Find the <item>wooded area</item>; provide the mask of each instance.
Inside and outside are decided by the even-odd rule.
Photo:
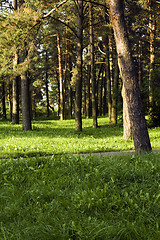
[[[83,0],[45,1],[41,0],[29,1],[20,0],[6,1],[1,0],[0,20],[0,93],[1,105],[0,114],[3,119],[10,118],[13,124],[18,124],[22,113],[23,130],[32,130],[32,119],[43,113],[48,117],[56,111],[61,120],[75,118],[75,131],[82,131],[82,116],[93,119],[93,129],[98,127],[97,116],[109,115],[110,124],[116,124],[118,116],[123,114],[124,140],[133,137],[136,151],[150,151],[151,147],[145,119],[145,115],[149,116],[152,126],[160,126],[160,58],[159,43],[160,21],[159,15],[160,5],[160,0],[107,0],[87,1]]]

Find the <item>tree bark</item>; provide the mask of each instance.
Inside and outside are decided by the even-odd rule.
[[[21,88],[22,104],[22,120],[23,130],[25,131],[32,130],[31,121],[31,109],[30,105],[31,103],[30,99],[29,82],[29,78],[27,76],[27,72],[25,71],[21,76]]]
[[[13,79],[12,84],[12,91],[13,99],[12,114],[12,124],[19,124],[19,87],[20,81],[19,76],[15,76]],[[19,60],[18,61],[19,57],[17,53],[16,53],[14,57],[13,67],[13,71],[18,64]]]
[[[138,61],[138,68],[139,66],[138,71],[138,77],[140,90],[142,88],[142,84],[143,80],[142,79],[143,75],[142,70],[143,72],[143,59],[142,44],[142,40],[140,36],[139,42],[139,46]]]
[[[113,124],[117,124],[117,111],[118,95],[118,88],[119,72],[118,64],[118,60],[116,57],[114,68],[113,84],[112,102],[112,115],[111,120]]]
[[[75,130],[78,131],[82,131],[82,115],[81,111],[82,107],[82,72],[83,64],[82,55],[83,49],[82,45],[83,39],[83,0],[79,0],[77,1],[78,7],[78,14],[77,33],[77,70],[78,72],[76,82],[76,87],[75,106]]]
[[[88,118],[88,120],[91,116],[91,106],[90,101],[91,103],[90,99],[91,101],[90,97],[91,93],[90,95],[90,83],[91,69],[89,64],[87,67],[87,73],[88,71],[86,82],[86,118]]]
[[[154,1],[152,0],[148,0],[149,8],[149,22],[150,40],[150,56],[149,73],[149,111],[152,118],[153,114],[154,98],[154,76],[153,76],[155,65],[155,37],[156,25],[155,12],[155,8]]]
[[[95,65],[95,61],[94,57],[95,59],[94,52],[94,42],[93,25],[93,10],[92,3],[89,3],[89,14],[90,30],[90,38],[91,54],[91,73],[92,89],[92,112],[93,124],[93,128],[97,128],[98,125],[97,120],[97,107],[96,90],[96,82]]]
[[[60,120],[64,120],[64,84],[63,79],[62,64],[61,51],[60,42],[60,38],[58,32],[57,35],[57,42],[58,54],[59,70],[59,76],[60,92]]]
[[[106,56],[107,72],[107,94],[108,110],[109,122],[111,122],[111,114],[112,106],[111,91],[111,76],[110,61],[110,55],[109,50],[110,52],[109,45],[109,40],[107,35],[106,40]]]
[[[2,118],[3,120],[7,119],[6,112],[6,97],[5,94],[6,96],[5,89],[5,83],[3,79],[2,84]]]
[[[132,139],[131,121],[130,120],[128,108],[127,106],[126,93],[124,86],[123,84],[122,88],[122,92],[123,104],[123,138],[124,140],[128,140]]]
[[[13,103],[11,104],[13,104],[12,109],[12,124],[19,124],[19,88],[20,80],[19,76],[15,76],[13,79],[12,84]],[[19,63],[19,58],[18,53],[15,53],[13,63],[13,71]],[[14,8],[14,11],[17,11],[18,6],[17,4],[17,0],[14,0],[13,4]]]
[[[125,23],[123,5],[123,0],[109,0],[110,14],[115,37],[118,56],[119,67],[125,90],[126,94],[126,102],[128,110],[131,123],[133,137],[135,149],[137,152],[146,151],[151,151],[151,146],[144,114],[140,93],[138,81],[138,76],[137,76],[133,60],[131,55],[128,36]]]
[[[45,72],[45,81],[46,95],[47,110],[47,117],[49,117],[49,97],[48,82],[48,54],[46,49],[46,59],[45,66],[46,64],[45,69],[46,67]]]

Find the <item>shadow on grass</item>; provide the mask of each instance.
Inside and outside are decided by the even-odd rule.
[[[99,126],[97,129],[93,129],[93,128],[89,126],[85,127],[84,125],[82,132],[76,132],[74,128],[75,127],[67,126],[70,124],[66,124],[66,128],[64,124],[63,123],[63,127],[58,124],[57,125],[55,121],[51,121],[47,122],[39,122],[34,125],[33,123],[33,130],[29,131],[22,131],[22,129],[21,125],[11,125],[10,123],[6,124],[0,124],[0,139],[15,137],[21,138],[26,137],[31,138],[42,137],[55,138],[59,137],[68,138],[72,137],[73,138],[83,138],[89,136],[100,139],[106,137],[111,137],[118,136],[122,135],[123,130],[121,125],[112,125],[108,124]]]
[[[26,157],[45,156],[49,156],[55,154],[62,154],[74,152],[89,152],[114,151],[117,149],[113,148],[111,143],[115,139],[113,138],[121,137],[123,132],[122,125],[117,125],[103,124],[99,127],[97,129],[93,129],[91,125],[91,121],[84,124],[82,132],[75,132],[74,121],[63,121],[63,123],[60,121],[47,120],[43,121],[33,122],[33,131],[22,131],[22,125],[13,125],[9,122],[0,122],[0,158],[17,157]],[[99,143],[103,139],[104,139],[102,148]],[[104,141],[106,145],[106,149],[104,146]],[[99,147],[97,148],[96,143]],[[120,140],[116,140],[116,142]]]

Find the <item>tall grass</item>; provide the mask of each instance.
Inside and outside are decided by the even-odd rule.
[[[0,239],[5,240],[83,240],[160,240],[160,154],[151,154],[139,155],[102,156],[98,157],[85,156],[80,156],[74,157],[70,155],[54,155],[51,157],[35,157],[28,159],[22,157],[16,160],[0,160],[0,167]]]

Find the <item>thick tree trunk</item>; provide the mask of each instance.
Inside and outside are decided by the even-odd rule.
[[[129,41],[126,28],[124,17],[123,4],[123,0],[109,0],[110,12],[112,25],[113,27],[117,50],[118,55],[118,59],[120,71],[124,86],[126,95],[126,101],[132,128],[132,132],[133,136],[135,149],[137,152],[146,151],[150,151],[151,149],[150,141],[147,129],[144,113],[141,100],[139,87],[138,80],[138,76],[137,76],[130,50]]]
[[[81,111],[82,107],[82,69],[83,65],[82,56],[83,46],[82,48],[83,34],[83,0],[79,0],[77,1],[78,5],[78,15],[77,32],[77,37],[78,35],[77,42],[77,70],[78,72],[76,82],[76,88],[75,105],[75,130],[78,131],[82,131],[82,115]]]
[[[96,77],[95,70],[94,47],[94,42],[93,25],[93,14],[92,3],[89,3],[89,14],[90,30],[90,38],[91,54],[91,73],[92,89],[92,112],[93,124],[93,128],[97,128],[98,125],[97,120],[97,107],[96,90]]]
[[[26,72],[24,72],[21,76],[21,88],[22,104],[22,120],[23,130],[25,131],[32,130],[31,121],[31,108],[30,104],[31,104],[30,98],[29,83],[30,82]]]
[[[139,42],[139,46],[138,61],[138,68],[139,66],[138,72],[138,74],[139,86],[141,90],[143,80],[142,79],[143,75],[142,70],[143,72],[143,56],[142,47],[142,43],[141,36]]]
[[[128,140],[132,139],[131,121],[130,120],[129,113],[128,109],[127,104],[126,94],[124,86],[122,88],[123,107],[123,138],[124,140]]]
[[[63,79],[62,64],[61,51],[60,42],[60,38],[58,33],[57,36],[57,42],[58,54],[59,70],[59,76],[60,92],[60,120],[64,120],[64,84]]]

